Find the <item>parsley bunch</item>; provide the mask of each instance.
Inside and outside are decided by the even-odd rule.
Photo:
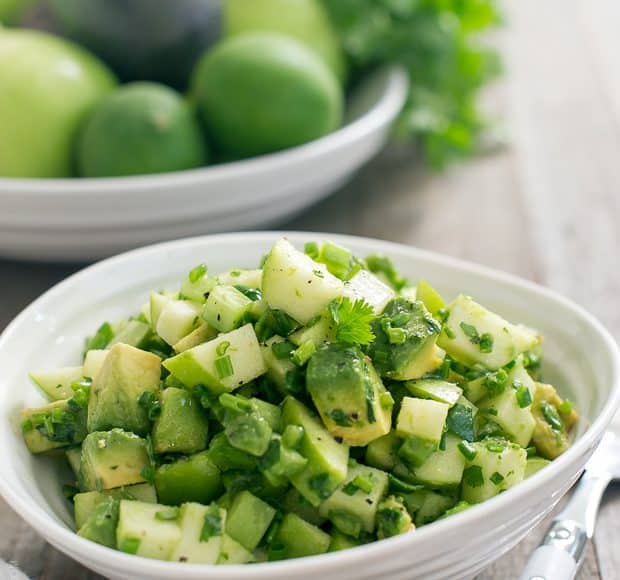
[[[478,33],[498,24],[497,0],[323,0],[356,77],[379,65],[401,65],[407,70],[410,80],[410,92],[407,104],[396,127],[396,135],[419,142],[427,159],[432,166],[440,168],[452,160],[475,151],[479,135],[485,124],[476,106],[476,100],[479,89],[500,71],[498,55],[480,43]]]

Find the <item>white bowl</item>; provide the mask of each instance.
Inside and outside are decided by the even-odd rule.
[[[392,123],[402,108],[408,92],[407,75],[400,69],[380,70],[354,90],[347,106],[347,120],[341,129],[307,144],[270,155],[183,172],[122,178],[88,179],[0,179],[0,255],[24,259],[47,260],[83,260],[100,258],[147,243],[193,235],[262,226],[275,222],[300,211],[336,190],[362,165],[378,152],[387,140]]]
[[[574,401],[582,415],[575,444],[548,467],[508,492],[445,520],[435,522],[406,535],[338,553],[276,563],[214,567],[154,561],[120,553],[82,539],[72,532],[72,515],[62,496],[56,461],[30,456],[21,438],[16,419],[21,407],[39,403],[42,397],[28,384],[27,373],[30,368],[78,363],[84,338],[104,320],[125,317],[139,308],[151,289],[176,285],[183,274],[204,260],[213,272],[233,266],[253,267],[281,233],[262,232],[211,236],[166,243],[130,252],[90,267],[64,281],[35,301],[10,324],[0,338],[0,491],[10,505],[51,544],[93,570],[113,579],[262,580],[312,580],[373,579],[434,580],[471,577],[515,545],[548,513],[576,479],[612,417],[620,399],[620,357],[614,340],[593,317],[572,303],[543,288],[485,268],[400,245],[361,238],[324,234],[292,233],[287,236],[300,247],[305,241],[328,238],[347,246],[362,255],[378,252],[391,256],[409,278],[425,277],[448,297],[464,291],[512,320],[538,328],[545,335],[545,375]]]

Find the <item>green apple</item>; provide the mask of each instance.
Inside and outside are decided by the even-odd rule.
[[[0,23],[11,24],[15,22],[28,7],[33,4],[35,0],[0,0]]]
[[[0,30],[0,166],[0,177],[66,177],[72,174],[72,151],[76,134],[83,118],[100,99],[115,87],[116,81],[111,72],[95,57],[73,44],[48,34],[30,30]]]
[[[294,38],[315,51],[324,61],[342,83],[346,78],[346,63],[338,38],[321,3],[317,0],[224,0],[225,35],[231,36],[253,32],[270,32],[283,34]]]

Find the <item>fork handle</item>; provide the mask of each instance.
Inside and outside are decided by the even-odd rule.
[[[573,580],[583,559],[588,539],[592,537],[599,505],[604,492],[611,479],[611,475],[604,473],[595,475],[586,471],[576,486],[572,495],[565,507],[551,524],[538,548],[534,552],[519,580]]]

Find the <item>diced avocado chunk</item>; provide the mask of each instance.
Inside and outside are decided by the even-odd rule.
[[[274,508],[248,491],[241,491],[234,499],[229,509],[226,524],[226,532],[230,537],[238,542],[251,552],[257,547],[260,541],[269,527],[276,513]]]
[[[281,392],[285,392],[287,374],[295,371],[296,366],[288,356],[285,358],[279,358],[274,351],[274,345],[282,344],[288,341],[284,338],[276,335],[267,340],[265,343],[261,344],[261,350],[265,365],[267,370],[266,375],[278,388]]]
[[[384,471],[358,464],[349,467],[346,479],[330,497],[322,503],[319,509],[320,515],[329,518],[340,531],[357,538],[362,531],[370,533],[374,531],[377,508],[381,499],[387,491],[388,481],[388,475]]]
[[[202,309],[202,305],[186,300],[168,300],[159,313],[156,324],[154,326],[156,332],[167,344],[172,345],[176,344],[194,330],[200,322],[200,316]]]
[[[248,297],[232,286],[219,285],[212,289],[208,297],[201,316],[213,327],[222,332],[228,332],[242,325],[245,319],[252,302]]]
[[[65,450],[65,455],[68,463],[72,471],[76,477],[79,475],[80,464],[81,460],[81,446],[75,446],[77,447],[72,447]]]
[[[209,444],[208,451],[209,458],[221,471],[236,470],[252,470],[256,468],[257,464],[257,458],[250,454],[231,445],[225,433],[221,432],[213,437]]]
[[[65,367],[52,370],[31,372],[29,376],[32,380],[50,400],[54,401],[61,400],[70,399],[74,394],[71,384],[82,379],[83,367],[78,367]]]
[[[179,505],[186,502],[194,502],[207,504],[220,495],[223,490],[220,471],[210,458],[208,452],[201,452],[186,458],[181,458],[174,462],[161,465],[155,472],[155,484],[160,502],[170,505]]]
[[[160,393],[161,412],[154,424],[152,434],[153,448],[156,453],[180,453],[191,454],[205,449],[207,445],[208,429],[208,419],[201,406],[186,389],[168,388]]]
[[[578,416],[570,403],[561,399],[552,384],[536,383],[536,388],[531,409],[535,420],[535,426],[532,436],[532,442],[541,456],[550,459],[554,459],[563,453],[569,446],[568,434],[577,420]]]
[[[105,497],[95,508],[84,524],[78,529],[77,534],[80,536],[105,546],[112,548],[116,548],[116,531],[119,515],[119,500],[112,497]]]
[[[83,376],[93,379],[97,376],[109,351],[108,349],[94,349],[86,352],[83,367]]]
[[[337,443],[315,415],[299,401],[290,396],[284,401],[282,414],[283,426],[296,425],[303,428],[303,436],[299,445],[299,452],[309,461],[304,469],[290,478],[291,482],[312,505],[316,506],[329,497],[346,476],[349,451],[348,446],[342,443]]]
[[[328,551],[331,539],[330,536],[319,528],[307,522],[295,514],[291,513],[285,515],[270,546],[269,560],[278,560],[302,557],[320,554]]]
[[[524,474],[524,479],[527,478],[536,473],[551,463],[551,461],[542,457],[535,456],[533,457],[528,457],[526,463]]]
[[[325,521],[327,519],[320,515],[319,510],[308,501],[296,488],[291,487],[282,500],[281,508],[286,512],[291,512],[295,513],[303,519],[312,524],[320,527]]]
[[[37,408],[29,408],[21,411],[21,426],[24,440],[30,452],[35,454],[42,453],[59,448],[79,444],[84,438],[86,434],[86,411],[75,399],[69,399],[52,402]]]
[[[260,376],[267,371],[255,332],[250,323],[240,328],[223,334],[205,343],[185,351],[163,362],[164,367],[189,388],[199,385],[203,385],[213,393],[218,394],[231,391]]]
[[[176,519],[166,519],[162,516],[170,513],[171,507],[159,504],[154,504],[128,500],[120,500],[119,521],[117,531],[117,549],[124,552],[148,558],[168,560],[181,539],[181,530]]]
[[[110,347],[118,343],[128,344],[137,348],[142,348],[151,335],[151,329],[149,324],[136,320],[130,320],[118,331],[108,345]]]
[[[157,497],[155,489],[151,484],[145,483],[124,487],[100,491],[89,491],[76,494],[73,499],[76,528],[80,529],[92,514],[97,506],[107,498],[135,500],[151,503],[157,503]]]
[[[459,446],[461,439],[452,434],[446,434],[444,442],[444,448],[437,449],[423,462],[421,466],[413,468],[413,472],[417,480],[431,487],[452,487],[460,484],[465,466],[465,457],[460,450]]]
[[[489,438],[472,444],[474,452],[473,457],[467,461],[463,474],[462,489],[462,499],[472,504],[484,501],[512,487],[524,479],[527,455],[526,450],[515,444],[500,438]]]
[[[477,363],[494,370],[506,365],[520,354],[535,347],[541,339],[536,332],[526,327],[512,324],[496,314],[488,310],[465,295],[459,295],[448,307],[448,313],[438,343],[449,355],[460,362],[470,365]]]
[[[337,344],[329,344],[322,347],[312,355],[307,370],[306,383],[308,391],[326,427],[333,436],[341,437],[348,445],[363,446],[389,432],[391,425],[391,416],[393,401],[370,362],[366,358],[358,347],[347,347]]]
[[[376,516],[377,538],[382,539],[406,533],[415,529],[411,517],[402,501],[398,498],[394,496],[390,496],[379,503]]]
[[[248,550],[241,544],[225,533],[222,537],[219,557],[216,563],[221,565],[244,564],[249,563],[254,561],[254,556],[252,552]]]
[[[362,269],[358,272],[349,280],[344,284],[344,295],[350,298],[353,303],[357,300],[362,300],[371,306],[375,315],[381,314],[388,302],[394,298],[396,294],[392,288],[386,284],[376,276],[367,270]]]
[[[183,352],[204,343],[213,338],[217,335],[217,330],[207,323],[203,322],[191,332],[179,341],[173,345],[173,350],[178,353]]]
[[[172,561],[200,564],[215,564],[219,558],[226,521],[226,511],[214,504],[207,506],[196,503],[184,503],[179,510],[178,524],[181,536],[178,542],[172,551],[168,559]]]
[[[366,449],[365,460],[369,465],[385,471],[392,471],[398,462],[398,449],[402,443],[402,440],[395,431],[391,431],[384,436],[369,443]]]
[[[95,432],[88,435],[82,445],[82,454],[80,470],[80,479],[82,486],[86,490],[99,490],[121,487],[145,481],[144,473],[146,468],[150,467],[150,460],[146,441],[133,433],[116,428],[106,432]]]
[[[314,261],[303,253],[297,250],[285,239],[281,239],[274,245],[266,259],[263,268],[263,296],[270,308],[282,310],[302,324],[308,323],[312,318],[321,313],[332,300],[341,296],[344,288],[343,282],[330,273],[325,266]]]
[[[521,358],[518,358],[514,366],[509,373],[506,388],[499,394],[482,400],[479,404],[480,413],[501,427],[502,431],[522,447],[526,447],[531,439],[535,428],[536,422],[532,413],[532,405],[536,392],[536,385],[523,366]]]
[[[430,399],[447,404],[451,407],[458,401],[462,394],[462,389],[456,384],[441,380],[433,379],[418,379],[420,380],[408,381],[404,384],[411,394],[415,397],[426,399]]]
[[[112,346],[98,374],[93,380],[88,407],[88,430],[92,432],[111,429],[117,427],[142,435],[150,431],[150,423],[147,412],[139,401],[142,394],[146,392],[157,393],[160,385],[161,361],[157,355],[120,343]]]
[[[375,367],[381,376],[399,380],[407,380],[419,378],[438,366],[435,344],[441,328],[439,324],[430,314],[421,301],[411,302],[401,296],[390,301],[385,308],[382,315],[372,322],[372,328],[375,338],[368,351]]]

